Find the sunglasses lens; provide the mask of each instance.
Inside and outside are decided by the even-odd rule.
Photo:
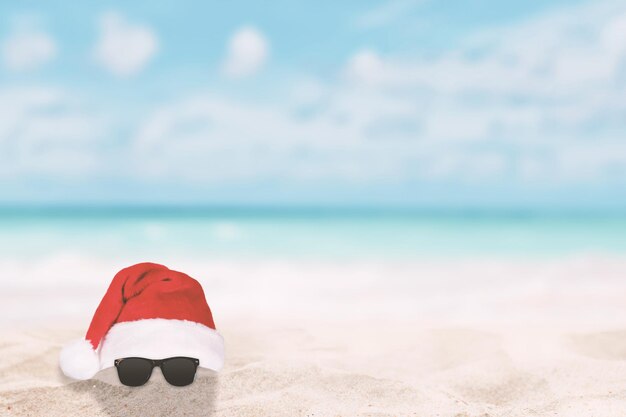
[[[170,358],[163,361],[161,367],[164,377],[169,384],[176,386],[185,386],[191,384],[194,380],[197,366],[195,360],[191,358],[176,357],[174,358]]]
[[[118,376],[121,383],[127,386],[140,386],[145,384],[149,379],[151,375],[153,366],[151,361],[143,358],[126,358],[119,361],[117,365]]]

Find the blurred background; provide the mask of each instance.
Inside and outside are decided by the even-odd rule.
[[[198,1],[52,2],[3,2],[0,6],[0,291],[2,324],[32,323],[42,318],[35,307],[53,306],[45,317],[78,317],[86,323],[115,272],[132,263],[151,260],[188,273],[202,282],[219,324],[221,317],[323,317],[364,319],[383,316],[428,321],[488,320],[622,322],[626,319],[626,157],[626,4],[622,1],[432,1],[202,2]]]

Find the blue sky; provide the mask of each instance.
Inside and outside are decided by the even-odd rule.
[[[6,203],[127,203],[314,204],[515,207],[626,207],[626,5],[617,1],[464,1],[394,0],[338,2],[185,2],[163,1],[107,2],[5,2],[0,5],[0,200]]]

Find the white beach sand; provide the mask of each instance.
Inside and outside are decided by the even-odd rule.
[[[457,263],[369,264],[236,263],[171,265],[201,279],[227,346],[226,368],[219,374],[203,370],[194,384],[185,388],[171,387],[156,370],[149,384],[140,388],[121,387],[113,369],[103,371],[92,381],[74,382],[61,375],[56,362],[61,345],[82,335],[116,265],[67,258],[51,260],[49,265],[0,264],[0,272],[20,272],[24,278],[5,285],[0,300],[0,408],[0,416],[455,416],[569,416],[622,416],[626,410],[626,260],[591,257],[547,261],[465,261]],[[72,279],[50,286],[33,284],[41,268],[59,274],[68,268],[94,274],[93,285]]]

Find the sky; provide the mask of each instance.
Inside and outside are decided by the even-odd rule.
[[[626,4],[622,1],[434,1],[430,0],[275,2],[138,1],[76,2],[0,2],[0,204],[167,204],[382,205],[416,207],[505,207],[626,208]]]

